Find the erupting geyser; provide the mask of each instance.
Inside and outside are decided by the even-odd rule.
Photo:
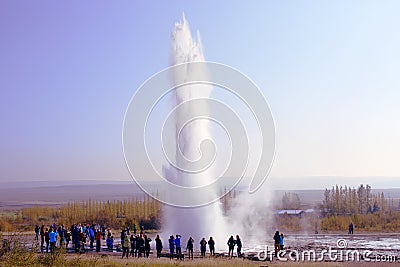
[[[243,74],[228,66],[205,61],[199,34],[197,40],[193,40],[188,23],[183,15],[183,21],[175,24],[174,30],[171,35],[171,66],[151,77],[136,91],[129,104],[124,118],[123,137],[123,144],[125,159],[130,173],[142,190],[156,199],[166,204],[162,220],[163,238],[180,233],[185,243],[191,235],[198,244],[203,237],[207,239],[212,235],[216,241],[216,249],[223,249],[228,236],[232,234],[240,234],[247,235],[248,231],[262,232],[265,227],[265,215],[249,208],[259,207],[265,212],[266,193],[255,194],[267,176],[273,159],[275,143],[273,118],[265,98],[256,85]],[[233,190],[243,177],[249,178],[248,194],[243,190],[235,203],[230,203],[229,210],[225,208],[223,217],[220,199],[227,190]],[[161,129],[161,141],[158,133]],[[154,192],[154,183],[157,187]]]
[[[211,184],[216,178],[215,169],[210,167],[216,152],[210,128],[210,121],[204,115],[208,113],[208,106],[205,101],[195,101],[199,100],[205,100],[210,96],[212,89],[211,85],[193,83],[174,89],[176,113],[174,113],[175,127],[175,153],[172,165],[163,167],[164,175],[168,181],[180,186],[193,188]],[[177,207],[167,206],[164,213],[163,229],[164,235],[181,234],[185,243],[191,235],[198,244],[203,236],[208,240],[209,236],[219,237],[225,239],[223,217],[218,201],[201,207]],[[200,61],[205,61],[198,32],[197,41],[193,40],[188,23],[183,14],[183,21],[176,24],[171,36],[171,65]],[[171,78],[175,81],[187,80],[190,75],[207,76],[207,69],[191,69],[189,64],[186,69],[175,71]],[[195,194],[179,195],[171,194],[170,199],[173,203],[175,198],[186,198],[192,204],[191,198],[200,197]],[[218,187],[210,187],[209,193],[217,195]]]

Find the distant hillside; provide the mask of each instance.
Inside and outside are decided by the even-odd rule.
[[[36,182],[20,182],[4,183],[0,184],[0,209],[14,209],[19,208],[25,205],[57,205],[72,201],[80,201],[89,199],[103,200],[126,199],[134,197],[140,198],[146,195],[134,182],[126,181],[75,181]],[[313,207],[316,203],[320,203],[323,199],[324,189],[318,190],[274,190],[275,201],[280,202],[285,192],[293,192],[297,193],[304,208]],[[391,189],[373,189],[372,192],[383,192],[388,199],[394,199],[394,204],[398,205],[400,197],[400,188],[395,188]],[[153,189],[153,192],[157,192],[158,185],[149,183]],[[247,190],[243,186],[242,190]]]

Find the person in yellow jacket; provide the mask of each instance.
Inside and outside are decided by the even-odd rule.
[[[122,258],[124,258],[125,254],[127,259],[129,255],[129,251],[130,241],[127,234],[126,236],[125,234],[125,236],[122,243],[122,247],[123,251]]]

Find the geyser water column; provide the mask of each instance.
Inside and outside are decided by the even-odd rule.
[[[164,151],[175,151],[175,155],[171,155],[171,166],[164,167],[164,174],[167,180],[180,186],[193,188],[208,185],[215,181],[217,174],[212,166],[216,156],[215,145],[211,142],[213,138],[210,128],[208,101],[201,101],[208,99],[212,90],[212,85],[194,83],[180,87],[174,89],[175,100],[172,106],[177,107],[173,117],[175,121],[175,149],[171,148]],[[179,207],[167,206],[164,211],[163,229],[166,234],[181,234],[185,240],[192,236],[198,243],[200,238],[218,235],[224,236],[224,219],[218,201],[201,207]],[[183,22],[175,24],[175,28],[171,35],[171,65],[175,65],[190,62],[204,62],[204,57],[199,33],[197,33],[197,42],[193,40],[188,23],[183,14]],[[179,84],[179,81],[191,80],[191,76],[200,76],[207,80],[207,68],[192,68],[189,64],[187,68],[177,69],[173,73],[174,84]],[[183,196],[171,194],[170,198],[174,203],[174,198],[187,197],[188,203],[193,202],[189,199],[197,198],[198,194],[191,194]],[[208,189],[210,194],[217,198],[218,188],[216,183]],[[173,133],[173,128],[168,130]]]
[[[274,154],[274,125],[271,112],[264,97],[255,84],[240,72],[228,66],[205,61],[199,36],[195,42],[192,38],[187,20],[183,17],[183,22],[177,23],[171,36],[171,66],[152,76],[141,85],[132,98],[126,111],[123,127],[123,145],[125,160],[131,176],[145,193],[164,203],[162,225],[164,242],[169,235],[181,234],[185,243],[191,235],[194,239],[197,246],[201,238],[212,236],[216,239],[217,249],[224,248],[228,234],[241,233],[237,227],[231,229],[225,221],[219,200],[225,187],[229,191],[244,177],[251,178],[249,185],[249,193],[255,192],[267,177]],[[231,103],[229,97],[215,98],[214,91],[218,88],[236,99]],[[257,133],[258,138],[249,138],[247,129]],[[251,120],[255,121],[253,125],[246,124]],[[242,214],[238,214],[235,220],[239,220]],[[245,199],[240,206],[245,207]],[[168,103],[162,102],[167,99],[171,99]]]

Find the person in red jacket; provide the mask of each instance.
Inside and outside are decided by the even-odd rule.
[[[100,252],[101,242],[102,235],[100,230],[96,230],[95,236],[96,242],[96,252]]]

